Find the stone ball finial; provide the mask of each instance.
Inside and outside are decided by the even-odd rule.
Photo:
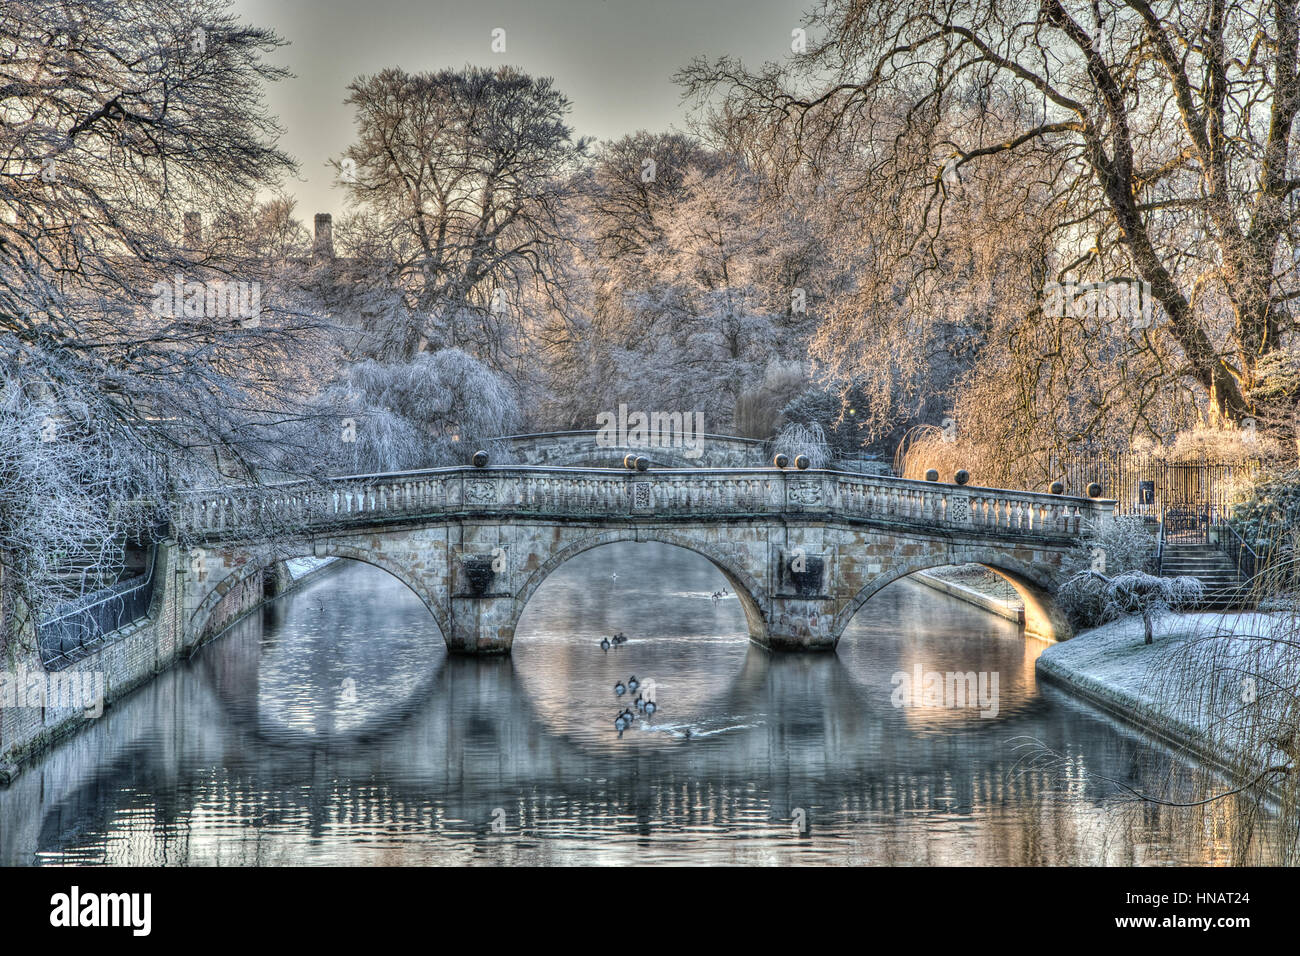
[[[1052,482],[1049,489],[1051,494],[1056,495],[1062,495],[1064,492],[1064,483],[1058,480]]]
[[[774,466],[780,469],[783,469],[789,466],[789,457],[784,454],[777,454],[774,459]]]
[[[925,480],[929,482],[937,482],[939,479],[939,473],[937,469],[931,468],[925,472]]]
[[[637,471],[642,472],[646,471],[650,464],[649,459],[639,455],[635,460],[635,467]]]
[[[1100,483],[1093,482],[1088,485],[1086,489],[1088,497],[1095,499],[1101,497],[1103,489]]]
[[[811,463],[809,457],[805,455],[798,455],[795,459],[795,467],[800,470],[805,470],[809,468]]]
[[[966,485],[970,479],[969,471],[965,469],[960,469],[954,474],[955,482],[959,485]]]
[[[472,457],[472,462],[475,467],[482,468],[488,464],[489,458],[488,454],[485,450],[477,450]]]
[[[623,457],[623,466],[628,469],[634,469],[636,466],[636,456],[630,453]]]

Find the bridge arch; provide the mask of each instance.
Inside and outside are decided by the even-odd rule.
[[[253,576],[284,561],[305,557],[333,557],[353,560],[379,568],[400,581],[419,598],[436,622],[445,640],[451,632],[449,615],[427,592],[420,582],[401,563],[390,560],[379,550],[332,542],[304,543],[301,549],[278,550],[276,554],[260,554],[221,579],[207,594],[190,616],[186,632],[196,644],[214,635],[206,633],[209,618],[225,596]]]
[[[691,538],[664,529],[617,529],[594,534],[576,541],[553,553],[532,572],[515,596],[511,622],[517,627],[528,601],[545,580],[560,566],[577,555],[603,545],[623,542],[660,543],[696,553],[708,560],[722,574],[738,597],[745,615],[751,638],[763,643],[766,637],[766,618],[761,597],[764,591],[749,573],[740,568],[727,557]]]
[[[958,563],[977,563],[994,572],[1011,584],[1024,604],[1025,612],[1024,628],[1027,635],[1049,641],[1064,641],[1073,635],[1073,629],[1055,602],[1054,595],[1058,582],[1049,571],[1023,562],[997,549],[976,550]],[[875,594],[893,582],[917,572],[951,565],[955,562],[946,554],[935,554],[916,558],[911,561],[894,565],[871,579],[836,614],[832,627],[832,641],[836,644],[855,615]]]

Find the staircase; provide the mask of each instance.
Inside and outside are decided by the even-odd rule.
[[[50,576],[50,582],[64,599],[73,599],[116,583],[126,572],[125,568],[128,557],[126,543],[122,541],[102,542],[88,541],[69,552],[57,555]]]
[[[1225,608],[1241,606],[1249,591],[1248,582],[1241,576],[1232,560],[1215,545],[1204,543],[1182,543],[1166,539],[1163,546],[1160,573],[1164,577],[1189,576],[1200,580],[1205,589],[1205,597],[1201,606],[1207,608]]]

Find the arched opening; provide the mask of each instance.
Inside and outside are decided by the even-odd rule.
[[[448,656],[443,636],[419,595],[398,577],[373,563],[337,558],[324,565],[292,560],[280,563],[275,575],[290,584],[271,601],[233,622],[196,654],[196,664],[223,711],[242,729],[276,743],[313,746],[338,739],[379,736],[396,727],[428,698],[428,691]],[[247,573],[244,580],[257,580],[255,571]]]
[[[378,568],[399,581],[422,603],[444,636],[449,633],[449,622],[445,613],[424,591],[402,566],[388,561],[379,552],[330,543],[309,553],[278,553],[258,556],[224,577],[212,587],[190,616],[186,630],[186,643],[195,646],[212,638],[254,608],[293,588],[292,564],[305,562],[314,562],[322,558],[346,559]]]
[[[1025,565],[1002,554],[993,553],[986,556],[980,555],[968,565],[980,567],[1005,582],[1014,592],[1023,609],[1022,626],[1025,635],[1049,643],[1065,640],[1073,636],[1072,627],[1053,599],[1054,582],[1044,570]],[[836,617],[834,634],[837,641],[859,610],[877,593],[894,582],[918,573],[952,566],[949,562],[939,559],[929,559],[900,566],[873,578],[848,602]]]
[[[1049,606],[1039,584],[1016,572],[979,564],[949,565],[934,563],[872,583],[867,599],[854,602],[858,612],[844,621],[836,656],[887,722],[897,722],[901,732],[943,735],[955,730],[971,731],[1024,714],[1039,700],[1035,664],[1047,642],[1027,639],[1026,625]]]
[[[760,650],[750,640],[750,621],[744,604],[756,605],[745,580],[695,548],[630,537],[576,543],[533,577],[519,597],[524,609],[517,620],[511,659],[513,671],[536,719],[549,730],[582,746],[636,748],[683,745],[695,737],[731,732],[746,721],[728,701]],[[621,736],[614,725],[619,713],[631,707],[637,717]],[[653,699],[658,712],[645,713],[635,702]],[[602,640],[621,633],[627,641],[602,648]]]
[[[529,601],[550,575],[574,557],[601,546],[619,543],[628,544],[656,544],[684,550],[701,556],[725,579],[728,593],[734,595],[744,613],[750,637],[761,644],[766,634],[766,622],[757,596],[762,590],[748,574],[731,565],[728,561],[695,541],[667,532],[644,532],[631,530],[606,532],[583,539],[560,550],[545,561],[530,575],[516,595],[513,618],[517,623],[522,620]]]

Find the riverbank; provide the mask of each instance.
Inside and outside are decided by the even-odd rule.
[[[1022,625],[1024,621],[1024,607],[1010,584],[996,575],[979,565],[964,565],[914,573],[911,577],[926,586],[990,612],[998,616]]]
[[[1287,714],[1286,694],[1292,689],[1297,663],[1295,651],[1286,644],[1297,622],[1291,614],[1231,613],[1174,613],[1159,620],[1153,644],[1145,644],[1141,619],[1124,619],[1081,633],[1070,640],[1047,647],[1035,662],[1038,676],[1218,772],[1227,774],[1242,766],[1275,766],[1292,760],[1274,744],[1265,741]]]
[[[116,704],[194,651],[182,641],[184,609],[176,588],[165,586],[175,575],[179,556],[173,546],[159,545],[157,580],[164,585],[156,588],[147,616],[117,631],[73,666],[53,672],[47,670],[39,653],[30,621],[22,628],[23,639],[11,642],[4,660],[0,661],[0,790],[6,787],[37,757],[105,715],[105,708]],[[336,558],[307,557],[288,560],[280,566],[275,596],[292,591],[339,566]],[[260,571],[231,596],[223,630],[262,606],[268,599]]]

